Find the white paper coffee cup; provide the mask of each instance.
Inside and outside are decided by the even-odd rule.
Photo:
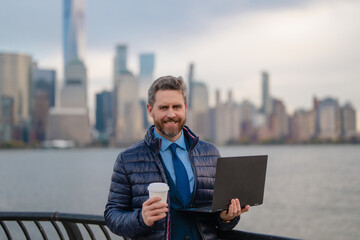
[[[167,203],[167,196],[169,188],[167,184],[165,183],[159,182],[155,182],[150,184],[149,183],[148,189],[149,193],[149,197],[151,198],[155,196],[160,196],[161,198],[161,202]]]

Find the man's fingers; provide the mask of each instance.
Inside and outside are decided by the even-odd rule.
[[[230,205],[229,206],[227,215],[230,216],[232,216],[234,213],[234,207],[233,200],[232,200]]]
[[[150,198],[146,200],[143,204],[145,206],[147,206],[159,201],[161,201],[161,197],[157,196]]]
[[[238,198],[235,199],[236,209],[236,213],[238,216],[241,212],[241,207],[240,202]]]
[[[241,213],[248,212],[250,208],[250,205],[246,205],[245,207],[241,209]]]
[[[165,216],[166,218],[166,214],[156,214],[158,215],[149,216],[148,219],[149,220],[154,223],[155,222],[159,220],[164,218]]]
[[[155,197],[147,200],[143,203],[142,213],[142,217],[144,221],[144,222],[147,226],[151,226],[155,223],[154,222],[159,220],[165,217],[167,215],[164,213],[168,212],[167,203],[160,202],[161,198],[159,197]]]

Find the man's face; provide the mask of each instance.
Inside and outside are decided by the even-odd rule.
[[[187,105],[185,105],[184,98],[180,90],[158,90],[155,94],[155,101],[152,107],[148,104],[147,108],[150,115],[153,119],[154,123],[159,134],[165,138],[173,142],[177,140],[181,135],[181,131],[185,124],[186,120],[186,113]]]

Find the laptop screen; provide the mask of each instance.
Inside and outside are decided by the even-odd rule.
[[[262,204],[263,201],[267,163],[268,155],[260,155],[258,156],[221,157],[217,161],[215,183],[212,210],[215,211],[224,210],[228,208],[231,199],[238,198],[242,208],[247,205],[254,206]]]

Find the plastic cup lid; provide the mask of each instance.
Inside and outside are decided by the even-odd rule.
[[[150,184],[149,183],[148,189],[149,191],[153,191],[158,192],[168,191],[169,189],[168,185],[165,183],[159,182],[155,182]]]

